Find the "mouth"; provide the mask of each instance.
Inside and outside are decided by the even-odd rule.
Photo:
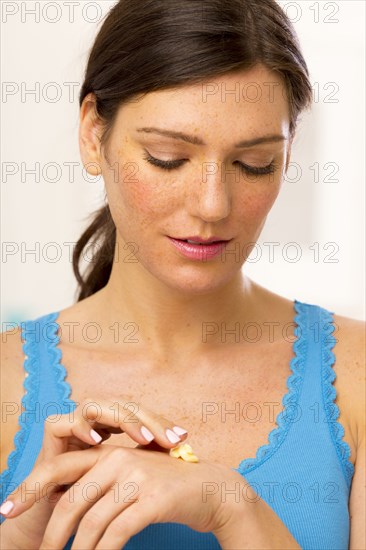
[[[221,244],[231,242],[229,241],[233,239],[226,240],[215,238],[207,240],[191,239],[183,239],[172,237],[169,236],[169,238],[179,242],[187,243],[192,245],[196,245],[205,246]]]
[[[230,241],[217,241],[203,242],[199,242],[193,241],[186,239],[173,239],[182,242],[183,242],[194,245],[202,246],[206,246],[215,245],[225,243]]]
[[[224,251],[226,247],[233,239],[227,240],[212,240],[204,242],[197,241],[193,241],[190,239],[179,239],[168,237],[173,245],[180,254],[192,260],[204,261],[208,260],[212,260],[216,258]]]

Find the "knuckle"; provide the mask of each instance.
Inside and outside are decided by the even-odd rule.
[[[60,415],[56,414],[52,414],[54,415],[49,415],[45,418],[44,427],[45,431],[50,432],[48,431],[52,431],[54,424],[60,420]]]
[[[79,529],[81,528],[88,532],[93,531],[99,530],[101,525],[102,525],[102,517],[98,514],[90,510],[87,514],[86,513],[80,523]]]
[[[128,465],[134,464],[134,472],[135,468],[136,457],[133,453],[133,449],[127,447],[123,447],[109,446],[111,447],[106,453],[102,453],[99,460],[103,461],[103,465],[107,470],[109,469],[114,470],[116,467],[120,467],[121,464]],[[103,444],[99,447],[102,448]]]
[[[150,479],[150,477],[148,473],[145,469],[141,467],[137,467],[134,472],[136,480],[137,478],[139,482],[140,483],[142,484],[146,482]]]
[[[85,398],[84,398],[80,404],[78,408],[82,410],[85,406],[92,404],[94,404],[96,401],[93,397],[89,396]]]
[[[130,527],[126,522],[122,514],[118,516],[110,523],[108,530],[109,530],[111,535],[116,538],[122,534],[128,534],[128,531]]]
[[[174,424],[172,421],[172,420],[167,419],[163,414],[157,414],[156,417],[157,422],[159,422],[159,423],[164,429],[169,428],[171,429]]]
[[[45,534],[43,539],[42,542],[42,548],[46,550],[50,550],[54,549],[54,541],[53,541],[51,536],[46,534]]]
[[[128,449],[124,447],[114,447],[111,451],[108,456],[109,460],[114,461],[120,462],[122,460],[126,460],[128,457],[130,453],[128,453]]]
[[[154,420],[158,422],[160,422],[163,417],[160,413],[154,410],[149,409],[145,409],[145,410],[150,417]]]
[[[46,478],[51,477],[53,477],[57,468],[57,464],[56,459],[52,458],[43,462],[42,466],[42,470],[45,475]]]
[[[77,413],[86,419],[95,419],[100,417],[101,411],[101,407],[96,398],[88,397],[83,400],[77,408]]]
[[[137,401],[133,400],[121,400],[121,398],[118,402],[119,407],[118,410],[118,420],[122,425],[126,423],[135,422],[138,417],[137,415],[140,411],[140,405]]]
[[[167,419],[164,415],[164,414],[159,411],[153,410],[148,409],[147,411],[148,413],[155,422],[163,426],[164,427],[169,426],[172,424],[171,420]]]
[[[60,498],[56,505],[57,510],[63,514],[69,514],[72,512],[73,508],[72,503],[71,503],[67,493]]]

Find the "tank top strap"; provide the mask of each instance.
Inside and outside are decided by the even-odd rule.
[[[68,413],[73,404],[67,397],[69,388],[63,379],[65,372],[61,364],[61,351],[57,346],[59,340],[57,319],[59,312],[53,312],[42,316],[34,320],[21,323],[24,353],[27,357],[24,366],[28,374],[25,384],[30,403],[34,403],[32,397],[36,396],[36,406],[39,410],[39,417],[43,422],[48,415]]]
[[[351,452],[348,442],[342,441],[344,434],[344,428],[337,420],[340,413],[339,408],[334,401],[336,397],[336,390],[333,385],[336,375],[333,367],[336,358],[333,349],[337,341],[333,333],[335,329],[333,312],[316,305],[297,302],[300,319],[299,330],[305,331],[305,338],[300,339],[304,346],[300,354],[307,366],[303,373],[302,387],[298,404],[299,408],[298,413],[303,415],[309,432],[316,432],[323,442],[330,438],[336,452],[344,477],[349,489],[354,471],[354,466],[349,460]]]
[[[61,356],[61,351],[57,346],[59,341],[57,320],[58,312],[53,312],[31,320],[21,321],[18,325],[21,330],[21,338],[24,357],[24,366],[25,376],[23,382],[24,392],[21,401],[21,409],[18,420],[19,428],[15,435],[13,449],[7,460],[7,468],[1,473],[1,501],[21,483],[31,470],[42,446],[44,429],[44,421],[50,415],[67,414],[75,408],[75,404],[67,398],[70,388],[63,380],[66,372],[60,362]]]

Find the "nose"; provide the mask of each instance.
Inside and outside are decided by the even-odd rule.
[[[229,178],[226,179],[224,169],[217,163],[203,163],[201,173],[193,181],[193,188],[190,188],[190,197],[191,213],[208,222],[216,222],[228,217],[231,209],[231,199]]]

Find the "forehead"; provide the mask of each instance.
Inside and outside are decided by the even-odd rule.
[[[281,76],[259,65],[252,68],[213,77],[203,82],[152,92],[134,99],[120,108],[116,122],[126,128],[131,129],[141,126],[157,126],[173,130],[192,132],[200,137],[217,135],[222,141],[226,136],[230,143],[248,137],[281,132],[288,135],[289,119],[289,109],[286,90]]]

